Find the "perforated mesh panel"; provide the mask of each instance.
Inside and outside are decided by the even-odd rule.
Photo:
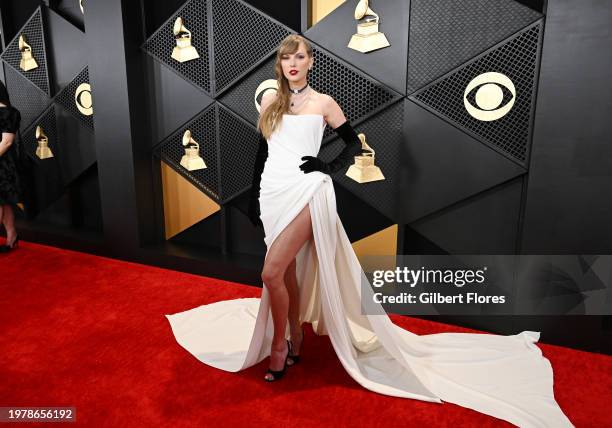
[[[242,2],[234,0],[216,0],[212,2],[213,20],[214,58],[216,89],[217,93],[221,91],[241,74],[250,68],[258,61],[277,48],[281,40],[293,32],[283,26],[273,21],[265,15],[248,6]]]
[[[55,111],[53,105],[50,105],[40,117],[35,120],[32,124],[22,135],[23,146],[27,154],[37,162],[58,162],[58,160],[61,155],[60,148],[60,144],[58,140],[58,136]],[[52,158],[41,160],[36,156],[36,150],[38,146],[35,132],[38,125],[42,127],[44,132],[48,138],[48,145],[53,153],[54,158]]]
[[[78,86],[83,83],[89,83],[88,67],[85,67],[71,82],[58,93],[54,99],[54,101],[66,109],[82,122],[86,127],[93,131],[94,130],[93,115],[87,116],[81,113],[76,106],[75,95]],[[95,113],[95,99],[93,101],[94,115]]]
[[[258,133],[254,127],[225,108],[220,105],[219,110],[219,138],[221,173],[222,202],[225,202],[250,186],[252,182],[252,177],[255,158],[258,146]]]
[[[436,82],[411,96],[419,103],[437,112],[444,118],[458,125],[484,142],[522,164],[525,164],[528,145],[533,97],[536,86],[536,70],[539,44],[542,22],[540,21],[526,29],[499,47],[471,62],[452,74]],[[472,79],[485,72],[499,72],[509,77],[516,87],[516,98],[512,109],[502,118],[487,122],[478,120],[468,114],[463,103],[463,96],[465,88]]]
[[[188,123],[179,129],[156,147],[155,152],[171,167],[192,183],[202,191],[218,202],[220,201],[219,174],[217,163],[218,161],[218,148],[216,134],[215,105],[213,104]],[[185,154],[185,150],[182,144],[182,138],[184,133],[187,129],[191,130],[193,139],[200,145],[200,156],[203,158],[207,168],[202,170],[188,171],[180,165],[181,158]]]
[[[48,74],[45,48],[43,24],[40,7],[39,7],[30,18],[9,44],[0,57],[8,64],[25,77],[46,94],[50,97],[50,88]],[[32,54],[39,67],[28,71],[24,71],[20,68],[21,54],[19,50],[19,35],[24,34],[26,41],[32,48]]]
[[[541,14],[515,1],[501,0],[490,0],[485,2],[480,0],[446,0],[442,1],[420,0],[411,0],[410,21],[408,79],[408,94],[446,73],[538,19]]]
[[[400,98],[401,95],[350,67],[335,57],[319,48],[314,48],[314,64],[309,76],[309,80],[313,88],[322,93],[328,94],[333,97],[342,109],[346,117],[352,122],[363,118],[387,105],[395,99]],[[324,138],[332,134],[333,130],[329,126],[325,128]]]
[[[21,117],[20,129],[23,130],[27,128],[35,118],[41,114],[50,101],[48,97],[20,74],[9,66],[5,64],[5,76],[6,86],[9,93],[11,104],[20,111]]]
[[[251,124],[256,125],[259,114],[255,107],[254,100],[255,92],[259,84],[266,79],[274,79],[274,57],[266,61],[259,67],[257,67],[254,71],[244,78],[236,85],[222,95],[220,99],[222,103],[241,116],[249,121]]]
[[[319,92],[328,94],[336,100],[342,109],[346,117],[352,122],[358,121],[379,110],[402,96],[398,93],[359,72],[325,51],[313,45],[314,53],[314,65],[309,75],[309,82],[312,87]],[[220,98],[223,103],[255,125],[259,116],[254,104],[254,97],[256,88],[263,80],[274,79],[274,67],[275,57],[273,56]],[[325,142],[334,135],[333,130],[327,126],[324,133]]]
[[[158,29],[143,45],[143,49],[152,56],[163,63],[206,92],[211,93],[210,79],[211,79],[208,42],[207,23],[209,19],[206,2],[202,0],[192,0],[187,2]],[[172,58],[172,52],[176,44],[173,32],[173,26],[175,21],[180,15],[183,19],[185,27],[192,33],[192,44],[198,52],[199,58],[182,63]]]
[[[400,221],[400,199],[407,196],[401,194],[400,183],[401,178],[403,137],[402,131],[403,115],[403,102],[397,102],[382,112],[355,127],[356,132],[365,134],[367,143],[375,152],[375,163],[381,170],[386,180],[363,183],[358,183],[345,175],[347,167],[332,175],[334,180],[386,216],[395,221]],[[327,163],[337,156],[345,146],[344,141],[338,138],[322,148],[320,155]]]

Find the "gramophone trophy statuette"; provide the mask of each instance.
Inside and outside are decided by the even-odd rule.
[[[371,152],[356,156],[354,164],[350,166],[345,175],[359,183],[363,183],[381,180],[385,179],[379,167],[374,164],[375,156],[374,150],[366,143],[365,134],[361,133],[358,136],[362,144],[362,150],[368,150]]]
[[[48,138],[44,132],[44,131],[39,124],[36,128],[35,134],[37,141],[38,145],[36,151],[36,156],[41,160],[54,157],[54,156],[51,150],[48,146]]]
[[[379,31],[379,16],[370,9],[368,4],[368,0],[360,0],[355,8],[354,17],[358,21],[364,19],[357,26],[357,33],[352,36],[348,45],[349,48],[365,53],[375,50],[390,46],[385,34]]]
[[[186,169],[190,171],[196,170],[203,169],[207,168],[206,164],[199,154],[199,145],[192,137],[190,130],[186,130],[183,136],[182,141],[183,146],[185,146],[185,153],[182,158],[180,164],[182,166]]]
[[[20,68],[24,71],[29,71],[38,68],[39,66],[32,54],[32,48],[27,42],[24,35],[22,33],[19,37],[19,48],[21,55]]]
[[[171,57],[182,63],[188,61],[196,59],[200,57],[196,49],[192,44],[192,37],[191,32],[185,27],[181,16],[176,18],[173,28],[173,33],[175,37],[176,45],[174,48]]]

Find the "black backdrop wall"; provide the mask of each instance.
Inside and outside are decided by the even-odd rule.
[[[316,67],[310,84],[335,96],[357,129],[377,144],[377,163],[388,178],[377,185],[361,186],[341,175],[334,176],[339,213],[352,242],[397,223],[397,253],[606,254],[612,245],[612,188],[611,99],[612,85],[609,80],[612,6],[591,0],[577,5],[569,0],[531,1],[451,2],[465,10],[465,22],[454,21],[450,2],[390,1],[374,5],[392,47],[364,55],[346,48],[346,36],[354,33],[353,2],[347,2],[309,29],[307,1],[276,2],[229,0],[154,1],[88,0],[82,14],[78,0],[51,1],[7,0],[1,6],[3,80],[23,118],[21,133],[34,193],[17,223],[24,239],[258,285],[265,248],[261,229],[253,229],[244,214],[255,145],[253,93],[260,81],[272,77],[273,49],[284,35],[298,31],[314,42]],[[508,334],[525,329],[542,331],[542,341],[607,352],[612,349],[609,317],[584,316],[544,317],[446,317],[441,320]],[[454,96],[476,75],[495,69],[511,76],[520,97],[507,119],[488,126],[469,117]],[[218,211],[166,240],[161,169],[165,163],[220,207]],[[212,175],[199,175],[180,168],[177,144],[186,126],[199,131],[209,145]],[[164,54],[174,43],[169,29],[179,14],[190,24],[201,58],[186,68]],[[26,30],[40,66],[34,74],[20,71],[16,37]],[[93,115],[84,114],[75,106],[74,93],[83,83],[90,83],[94,102]],[[42,161],[35,157],[35,127],[42,125],[56,157]],[[339,150],[339,143],[327,129],[321,155],[331,157]]]

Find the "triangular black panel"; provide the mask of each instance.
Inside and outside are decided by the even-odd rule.
[[[229,90],[222,94],[220,101],[226,106],[250,122],[251,124],[256,125],[259,114],[254,101],[256,89],[261,82],[268,79],[274,79],[274,66],[275,56],[272,56],[248,75],[241,80]]]
[[[156,145],[181,125],[200,112],[214,101],[209,95],[202,91],[194,90],[193,85],[182,77],[151,57],[147,57],[151,79],[155,84],[155,90],[149,91],[147,100],[143,108],[148,109],[151,120],[151,146]]]
[[[41,9],[39,6],[23,27],[19,30],[14,38],[8,45],[0,57],[13,68],[33,83],[37,87],[49,96],[51,95],[48,74],[43,24]],[[32,54],[38,65],[38,67],[28,71],[23,71],[20,67],[21,57],[21,53],[19,49],[19,36],[23,34],[27,43],[32,47]]]
[[[212,94],[211,81],[211,70],[209,52],[208,19],[209,20],[208,6],[206,0],[190,0],[172,15],[143,45],[143,49],[152,56],[204,91]],[[180,62],[172,58],[172,52],[176,45],[173,29],[174,22],[179,16],[183,19],[184,25],[192,34],[192,44],[199,54],[199,58],[184,62]]]
[[[512,38],[415,93],[409,97],[432,111],[521,165],[526,165],[531,136],[532,111],[535,105],[535,95],[537,87],[537,70],[540,42],[542,35],[542,22],[540,21],[523,30]],[[509,112],[499,119],[488,121],[479,120],[468,113],[464,104],[464,92],[469,83],[478,76],[490,72],[496,72],[507,76],[512,82],[516,90],[514,104]],[[506,98],[512,99],[512,95],[508,95]],[[511,101],[506,100],[505,104]]]
[[[293,31],[252,7],[241,1],[235,0],[216,0],[212,2],[213,22],[213,38],[215,89],[216,94],[221,92],[240,76],[276,49],[281,41]]]
[[[83,123],[88,128],[92,131],[94,130],[93,115],[85,115],[78,110],[75,99],[76,91],[81,84],[85,83],[89,83],[88,67],[86,67],[60,92],[56,96],[53,100],[71,113]],[[95,99],[93,108],[95,113]]]
[[[532,23],[543,15],[513,0],[444,0],[440,1],[422,0],[411,0],[410,13],[409,57],[408,66],[408,82],[407,93],[409,94],[422,87]]]
[[[517,179],[493,188],[476,196],[464,200],[452,206],[411,224],[410,227],[451,254],[515,254],[519,219],[522,188],[522,179]]]
[[[11,104],[20,111],[21,117],[20,129],[23,130],[29,127],[34,119],[38,117],[48,105],[50,101],[46,94],[41,91],[19,73],[10,66],[4,65],[5,75],[5,79],[7,90],[9,93]]]
[[[62,170],[62,174],[66,185],[74,181],[96,162],[97,158],[94,133],[72,114],[57,105],[56,110],[56,115],[58,127],[58,138],[61,142],[60,149],[60,162]]]
[[[85,34],[62,16],[52,9],[46,7],[45,12],[45,19],[46,43],[48,58],[48,67],[51,80],[51,89],[53,94],[57,94],[64,87],[71,82],[74,77],[88,64],[88,45]],[[77,2],[75,2],[78,13],[82,16]]]
[[[354,14],[356,2],[349,1],[342,4],[303,34],[310,39],[398,92],[404,94],[406,90],[406,73],[408,49],[408,27],[410,3],[404,0],[370,1],[370,7],[380,16],[379,31],[385,34],[390,46],[366,53],[362,53],[347,47],[352,35],[356,33],[358,21],[354,19]]]
[[[337,211],[349,240],[353,243],[385,229],[393,225],[392,221],[377,210],[343,187],[338,185],[334,185],[336,199]],[[359,212],[359,216],[354,214]]]
[[[402,207],[402,220],[398,223],[409,223],[482,191],[526,173],[525,169],[431,113],[407,99],[404,114],[404,129],[401,176],[399,180],[402,187],[402,196],[400,200]]]

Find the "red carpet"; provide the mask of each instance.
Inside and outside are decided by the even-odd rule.
[[[348,376],[337,359],[327,336],[317,337],[307,324],[303,361],[277,383],[266,383],[261,379],[269,360],[240,373],[227,373],[202,364],[176,344],[165,315],[222,299],[260,296],[258,288],[29,243],[22,243],[20,248],[8,254],[0,254],[0,273],[2,281],[0,355],[0,406],[76,406],[77,426],[199,426],[245,426],[279,424],[298,427],[319,426],[487,427],[511,426],[501,421],[449,403],[439,404],[385,396],[365,390]],[[612,376],[612,357],[540,344],[544,354],[551,361],[555,376],[555,397],[576,427],[612,427],[610,411]],[[418,334],[452,331],[459,332],[472,330],[393,315],[394,322]]]

